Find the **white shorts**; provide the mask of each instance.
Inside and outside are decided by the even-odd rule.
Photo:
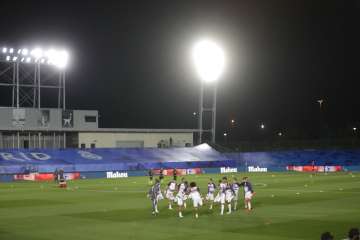
[[[184,202],[185,201],[181,198],[175,198],[176,201],[178,206],[183,206]]]
[[[179,206],[183,206],[185,198],[185,195],[181,195],[177,194],[174,200],[178,205]]]
[[[172,201],[175,199],[174,194],[174,192],[170,190],[167,190],[166,193],[166,198]]]
[[[206,196],[206,200],[210,201],[214,201],[215,197],[214,198],[214,193],[208,193]]]
[[[226,200],[226,194],[224,193],[220,193],[219,198],[219,202],[222,204],[224,204]]]
[[[160,193],[157,195],[157,199],[155,200],[159,201],[165,198],[163,197],[162,193]]]
[[[233,200],[236,201],[238,201],[239,197],[239,191],[235,191],[235,195]]]
[[[234,197],[233,193],[228,191],[227,191],[225,195],[225,201],[228,203],[230,203]]]
[[[214,201],[215,203],[219,203],[221,200],[221,198],[220,193],[218,193],[215,198]]]
[[[245,195],[245,199],[247,200],[251,200],[253,195],[250,191],[248,192],[246,192]]]
[[[202,199],[199,193],[197,192],[192,192],[194,193],[190,193],[189,198],[192,199],[193,203],[193,206],[196,208],[203,205]]]
[[[201,197],[195,197],[197,198],[192,198],[193,202],[193,204],[194,208],[195,208],[199,207],[203,205],[203,202]]]

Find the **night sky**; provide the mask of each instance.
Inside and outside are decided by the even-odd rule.
[[[191,60],[191,49],[195,41],[209,36],[225,48],[227,62],[225,73],[219,80],[217,124],[219,139],[224,131],[228,131],[232,140],[247,140],[262,137],[258,125],[265,123],[267,135],[275,135],[279,131],[292,138],[310,138],[325,137],[317,129],[325,129],[326,134],[335,135],[340,131],[350,133],[353,126],[360,128],[360,105],[358,63],[358,29],[359,1],[295,1],[291,0],[277,1],[268,0],[260,1],[174,1],[72,1],[2,1],[0,7],[0,44],[13,47],[58,46],[67,48],[71,54],[71,62],[67,75],[67,107],[74,109],[99,109],[101,127],[137,128],[196,128],[197,121],[193,114],[198,108],[199,79],[194,70]],[[325,100],[322,111],[316,101],[321,98]],[[229,131],[230,119],[235,119],[235,126]],[[4,94],[0,98],[0,105],[4,105],[5,99]]]

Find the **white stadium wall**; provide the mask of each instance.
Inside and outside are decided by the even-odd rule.
[[[172,140],[172,146],[177,147],[193,146],[193,132],[185,133],[122,133],[100,132],[79,132],[78,140],[79,142],[79,148],[84,143],[86,148],[90,148],[91,144],[95,144],[96,148],[105,148],[128,147],[142,147],[149,148],[158,147],[160,143],[164,146],[170,146],[170,137]]]

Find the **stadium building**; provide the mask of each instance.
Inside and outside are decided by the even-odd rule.
[[[0,110],[0,148],[133,148],[180,147],[189,147],[193,145],[193,137],[196,130],[188,129],[145,129],[101,128],[98,127],[99,118],[98,111],[92,110],[67,110],[52,108],[43,108],[39,109],[33,108],[20,108],[2,107]]]

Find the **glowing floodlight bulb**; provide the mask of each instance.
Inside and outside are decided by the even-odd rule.
[[[13,61],[17,61],[18,57],[16,56],[14,56],[13,59]]]
[[[21,54],[21,51],[23,50],[19,49],[18,49],[17,53],[20,54]]]
[[[68,51],[63,50],[62,51],[58,51],[56,55],[55,54],[55,58],[53,64],[58,67],[58,68],[63,69],[67,66],[69,56],[67,52]]]
[[[31,58],[29,57],[28,58],[27,56],[26,61],[28,64],[31,60]]]
[[[10,61],[10,56],[6,56],[6,61]]]
[[[9,54],[10,52],[12,54],[14,51],[13,47],[12,49],[11,47],[9,50]]]
[[[41,63],[45,63],[45,59],[41,59],[40,61]]]
[[[21,62],[24,62],[25,58],[23,58],[25,57],[21,58]]]
[[[57,51],[53,49],[50,49],[45,52],[45,57],[46,55],[48,62],[47,60],[48,64],[54,64],[55,60],[56,62],[57,55]]]
[[[28,50],[29,49],[26,48],[22,49],[21,53],[23,53],[21,54],[25,56],[28,55]]]
[[[36,48],[31,51],[31,55],[36,59],[38,59],[42,57],[43,55],[43,50],[40,48]]]
[[[265,127],[264,123],[263,125],[262,123],[260,126],[261,129],[264,129]]]
[[[5,47],[2,48],[2,53],[7,53],[7,48]]]
[[[195,65],[195,67],[201,79],[206,82],[212,82],[217,80],[223,72],[225,64],[225,58],[223,50],[214,42],[209,40],[202,40],[195,45],[193,51],[193,58]]]

